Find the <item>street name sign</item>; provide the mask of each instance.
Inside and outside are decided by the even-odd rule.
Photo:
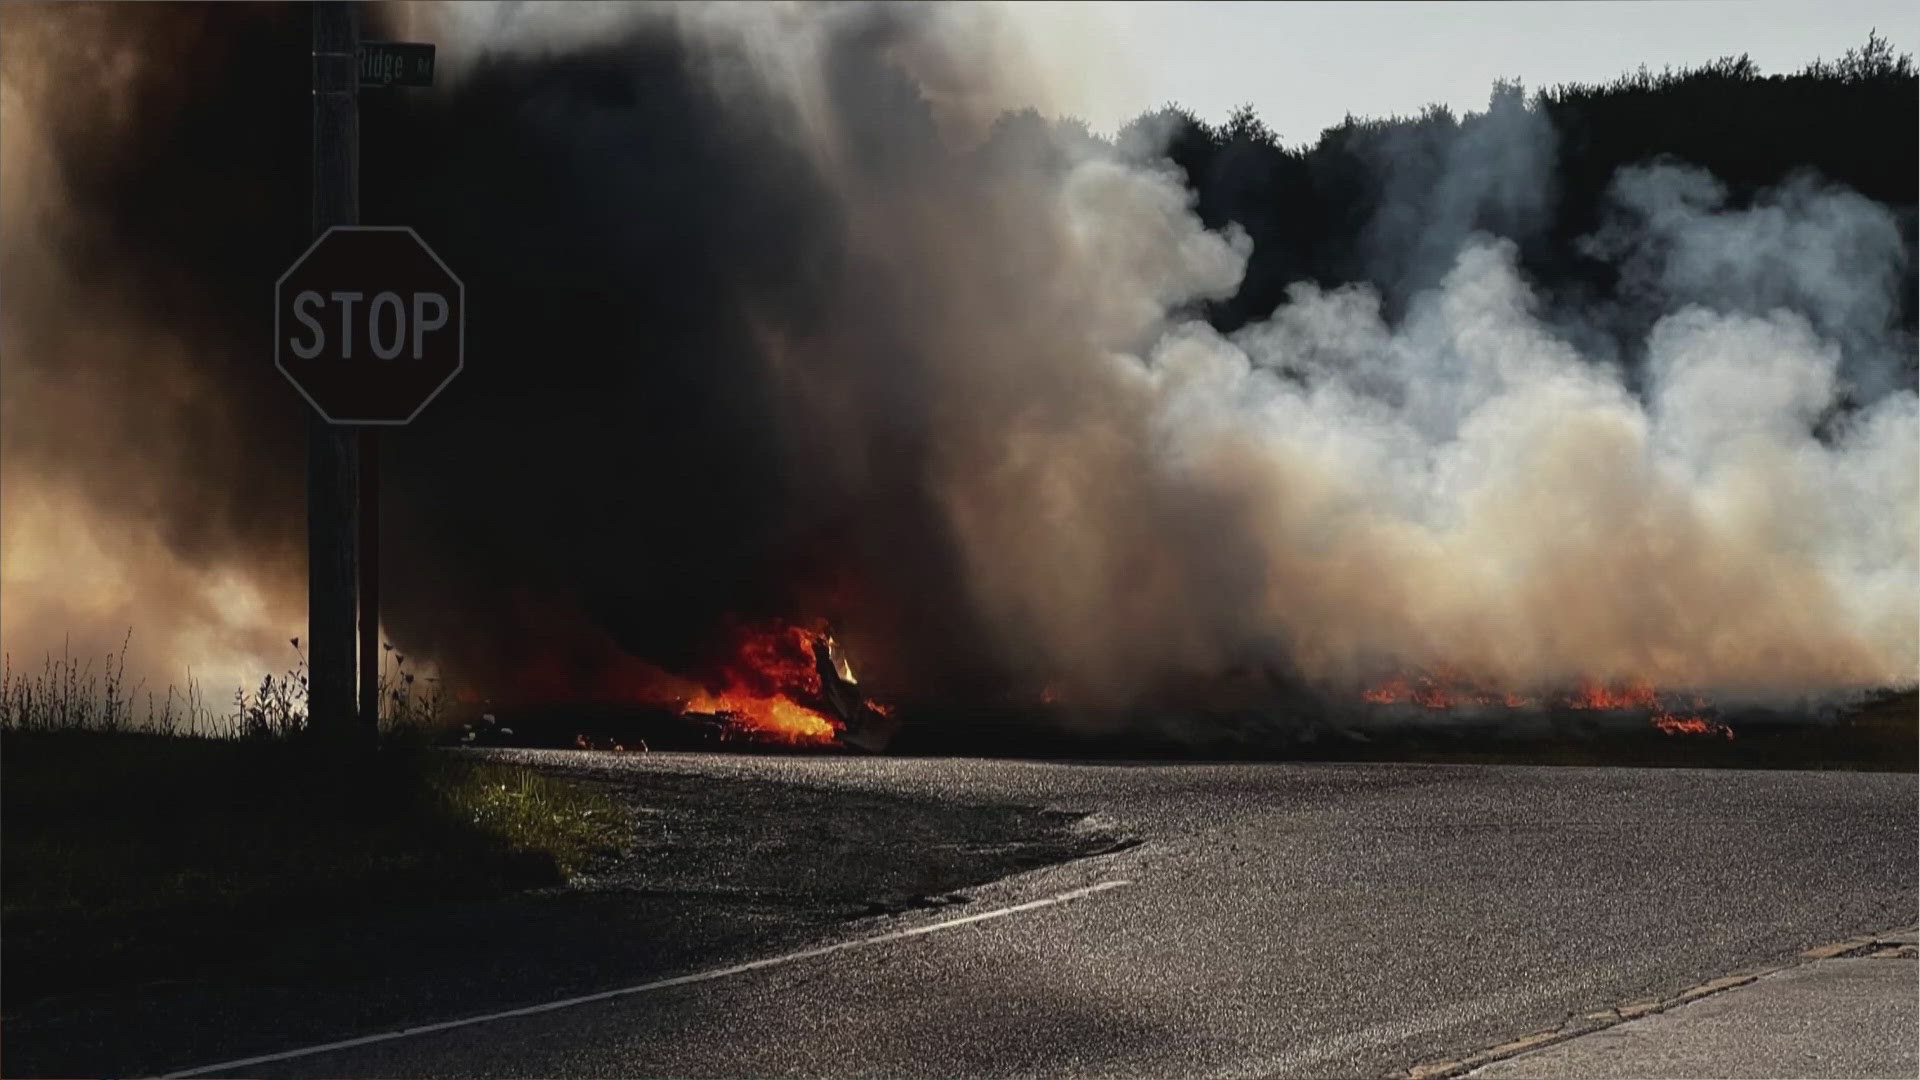
[[[364,87],[430,87],[433,82],[435,48],[433,44],[419,43],[367,41],[358,46],[359,84]]]

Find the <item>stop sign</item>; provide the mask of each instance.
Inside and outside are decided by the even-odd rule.
[[[275,303],[275,364],[329,423],[405,425],[462,369],[465,313],[462,283],[412,229],[404,226],[335,226],[322,235],[277,281]]]

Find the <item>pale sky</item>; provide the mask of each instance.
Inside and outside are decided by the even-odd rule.
[[[1057,111],[1078,115],[1103,132],[1168,101],[1178,101],[1209,122],[1218,122],[1238,103],[1250,101],[1287,145],[1311,141],[1350,111],[1359,116],[1411,115],[1430,102],[1445,102],[1458,113],[1484,108],[1494,79],[1517,78],[1530,90],[1567,81],[1598,82],[1645,64],[1656,71],[1747,52],[1766,74],[1795,70],[1816,57],[1835,59],[1877,27],[1899,52],[1920,52],[1920,4],[1895,0],[1566,0],[1559,2],[1221,3],[1217,2],[1013,3],[1012,10],[1052,90]]]

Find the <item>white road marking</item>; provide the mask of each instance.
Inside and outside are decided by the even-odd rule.
[[[704,982],[827,955],[879,945],[1056,905],[1133,883],[1127,880],[1111,880],[1048,897],[920,926],[667,979],[498,1012],[413,1027],[187,1069],[165,1074],[163,1080],[198,1076],[298,1058],[490,1022],[539,1014],[591,1003],[683,985]]]

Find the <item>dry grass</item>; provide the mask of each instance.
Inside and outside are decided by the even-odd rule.
[[[6,668],[0,685],[0,910],[7,947],[3,996],[16,1002],[87,984],[134,978],[218,949],[241,928],[270,928],[325,914],[439,899],[462,899],[563,882],[626,836],[625,810],[599,788],[428,748],[445,700],[435,684],[413,677],[403,657],[392,656],[383,689],[383,739],[355,753],[307,737],[305,662],[233,695],[227,710],[209,708],[195,685],[142,699],[125,683],[125,645],[103,663],[48,656],[36,672]]]
[[[265,674],[255,687],[235,687],[223,708],[215,706],[190,672],[183,688],[170,684],[163,693],[125,680],[125,663],[132,636],[131,629],[119,650],[98,658],[74,656],[69,649],[44,655],[37,669],[19,667],[10,653],[0,660],[0,730],[44,732],[87,731],[109,733],[131,731],[213,738],[278,739],[300,735],[307,727],[308,666],[298,638],[290,640],[294,661],[284,672]],[[386,642],[378,682],[382,733],[415,741],[444,733],[450,700],[438,678],[418,672],[405,655]]]

